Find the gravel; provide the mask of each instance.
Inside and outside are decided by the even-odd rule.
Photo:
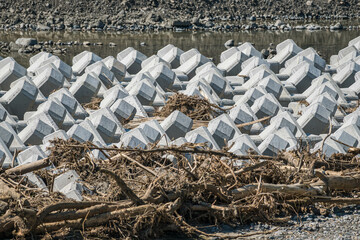
[[[308,213],[295,216],[288,222],[282,225],[275,225],[263,223],[251,224],[235,228],[233,228],[227,225],[219,227],[220,228],[210,227],[202,230],[208,233],[218,232],[231,234],[236,233],[247,234],[263,232],[273,230],[273,232],[269,234],[257,234],[248,238],[253,239],[333,239],[341,240],[354,239],[359,239],[360,233],[360,206],[353,205],[342,208],[334,207],[328,214],[324,215]]]

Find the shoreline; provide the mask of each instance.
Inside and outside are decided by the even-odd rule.
[[[310,30],[328,30],[332,31],[345,30],[355,30],[360,29],[360,17],[353,18],[337,18],[315,19],[315,21],[312,19],[274,19],[269,22],[269,19],[238,21],[215,21],[210,24],[196,24],[189,21],[177,21],[173,20],[167,23],[157,24],[150,24],[146,23],[142,24],[132,23],[126,23],[119,25],[113,25],[101,27],[94,27],[89,25],[81,26],[77,25],[68,27],[64,26],[52,26],[52,27],[44,25],[20,24],[8,26],[9,25],[0,24],[0,31],[17,31],[56,32],[73,32],[141,32],[139,33],[145,32],[184,31],[203,31],[218,32],[222,31],[226,32],[249,31],[259,30],[268,31],[266,30],[275,31]]]

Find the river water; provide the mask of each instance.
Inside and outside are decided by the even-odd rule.
[[[224,43],[230,39],[234,39],[235,43],[240,42],[251,42],[260,51],[271,43],[277,44],[287,39],[292,39],[302,48],[312,47],[320,52],[324,58],[329,62],[330,56],[338,53],[339,50],[347,46],[348,42],[352,39],[360,35],[360,30],[336,31],[333,32],[325,30],[319,31],[298,31],[294,30],[288,32],[259,30],[247,32],[243,31],[239,32],[179,32],[139,33],[95,32],[4,32],[0,32],[0,41],[14,41],[20,37],[33,37],[41,41],[53,40],[55,42],[59,40],[63,42],[76,41],[82,42],[87,41],[94,43],[100,42],[104,45],[79,46],[61,46],[69,48],[67,53],[59,57],[71,66],[72,57],[85,50],[91,51],[102,57],[106,57],[111,55],[116,57],[117,53],[128,47],[133,47],[148,56],[155,54],[162,47],[170,43],[186,51],[192,48],[196,48],[205,56],[213,58],[215,63],[218,63],[220,54],[226,49]],[[8,54],[23,66],[28,67],[31,54],[20,54],[16,52]],[[7,53],[0,52],[0,56],[7,57]],[[115,47],[108,46],[110,42],[116,43]],[[146,45],[144,46],[140,45],[143,41]]]

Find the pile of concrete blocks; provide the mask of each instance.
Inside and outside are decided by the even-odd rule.
[[[65,140],[71,138],[83,142],[90,141],[101,147],[116,146],[120,147],[146,149],[155,144],[160,147],[193,143],[200,147],[207,147],[217,151],[223,148],[236,155],[257,154],[275,156],[282,151],[308,146],[313,152],[321,150],[328,157],[335,153],[345,153],[349,147],[360,147],[360,109],[357,104],[360,96],[360,36],[332,57],[328,65],[313,48],[301,49],[291,38],[276,46],[277,54],[271,59],[264,59],[261,53],[249,43],[227,49],[220,55],[220,63],[216,64],[195,49],[184,51],[170,43],[149,57],[130,47],[113,56],[102,58],[91,52],[85,51],[75,56],[70,65],[51,53],[42,52],[30,58],[29,69],[25,68],[9,57],[0,60],[0,163],[4,169],[37,161],[50,155],[48,148],[53,139],[60,138]],[[156,108],[162,108],[170,96],[177,92],[206,99],[215,106],[225,109],[203,126],[197,128],[193,119],[177,110],[162,120],[151,118]],[[80,176],[75,171],[63,169],[54,180],[54,189],[72,199],[81,201],[83,191],[92,192],[81,184]],[[39,176],[29,172],[25,177],[44,191],[49,191]],[[97,110],[85,108],[84,104],[92,102],[95,97],[101,99]],[[134,119],[141,120],[141,124],[131,129],[125,129],[125,123]],[[93,150],[93,155],[100,159],[106,158],[100,151]],[[357,109],[351,113],[347,113],[346,108]],[[192,161],[191,156],[185,154],[186,159]],[[175,157],[168,155],[169,159],[176,161]],[[239,167],[245,162],[237,160]],[[51,165],[47,171],[53,171]]]

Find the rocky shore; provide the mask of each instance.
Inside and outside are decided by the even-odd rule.
[[[358,0],[308,0],[292,1],[252,0],[248,1],[232,0],[227,1],[219,0],[203,0],[199,1],[187,0],[180,1],[150,0],[101,0],[77,1],[73,0],[61,1],[57,0],[49,1],[42,0],[20,1],[1,0],[0,5],[1,12],[0,19],[0,29],[47,30],[106,30],[131,30],[135,31],[148,30],[157,30],[179,28],[198,29],[216,29],[235,30],[239,28],[268,28],[267,21],[274,22],[278,20],[309,20],[313,22],[319,20],[328,20],[336,22],[340,19],[353,19],[359,17],[360,4]],[[250,23],[244,26],[245,21]]]

